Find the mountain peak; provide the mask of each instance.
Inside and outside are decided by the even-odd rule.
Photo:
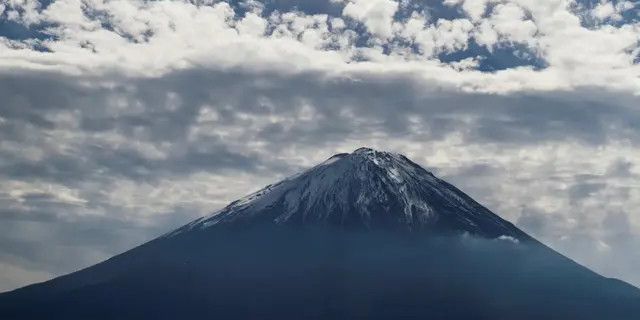
[[[384,158],[390,159],[391,158],[396,158],[400,159],[401,155],[396,154],[389,152],[383,151],[379,151],[372,148],[365,147],[361,147],[357,149],[350,153],[339,153],[332,156],[328,158],[325,162],[321,163],[321,165],[329,162],[333,162],[345,158],[351,158],[355,162],[365,163],[361,160],[372,161],[379,159]]]
[[[420,170],[424,173],[431,175],[430,173],[401,154],[385,151],[381,151],[371,148],[365,147],[361,147],[350,153],[339,153],[332,156],[317,166],[326,166],[344,158],[352,167],[343,166],[342,169],[349,170],[357,169],[357,167],[370,166],[369,169],[376,167],[385,170],[392,168],[396,169],[386,172],[387,173],[393,176],[396,171],[403,169],[406,171]],[[381,173],[374,171],[369,171],[369,173]],[[314,169],[312,167],[308,172]]]
[[[379,152],[379,151],[376,150],[368,147],[361,147],[359,148],[354,150],[353,153],[354,154],[367,154]]]
[[[508,222],[500,218],[456,188],[430,173],[401,154],[375,150],[362,147],[350,153],[336,154],[325,161],[303,172],[266,187],[250,195],[231,203],[226,207],[210,215],[196,220],[170,234],[175,234],[191,230],[202,230],[212,226],[233,223],[268,223],[294,225],[320,225],[346,228],[402,230],[412,232],[450,232],[467,233],[494,238],[504,236],[522,240],[528,237]]]
[[[382,151],[367,147],[361,147],[356,149],[351,153],[340,153],[331,157],[341,156],[342,157],[346,156],[357,157],[363,157],[368,159],[383,158],[392,158],[400,160],[405,157],[400,154],[395,153],[386,151]]]

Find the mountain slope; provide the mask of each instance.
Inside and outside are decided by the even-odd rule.
[[[69,275],[0,295],[0,319],[153,319],[200,318],[241,319],[351,319],[356,318],[379,319],[597,319],[632,320],[640,316],[640,290],[620,281],[608,279],[596,274],[548,248],[474,201],[459,190],[434,176],[403,156],[362,148],[350,154],[340,154],[311,169],[265,188],[209,216],[198,219],[164,236],[94,266]]]

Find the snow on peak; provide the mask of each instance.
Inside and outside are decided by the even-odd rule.
[[[365,147],[361,147],[353,151],[353,154],[369,154],[378,152],[380,152],[371,148]]]
[[[422,230],[459,231],[493,237],[508,236],[516,239],[522,236],[520,231],[476,202],[454,187],[436,177],[403,155],[366,148],[360,148],[350,153],[336,154],[325,161],[303,172],[266,187],[252,194],[231,203],[226,207],[208,216],[203,217],[177,230],[173,234],[195,229],[200,230],[215,225],[238,222],[244,223],[259,222],[269,222],[279,224],[298,224],[331,225],[372,229],[380,228],[417,231]]]

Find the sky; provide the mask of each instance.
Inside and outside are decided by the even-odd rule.
[[[229,202],[322,161],[336,153],[349,152],[361,146],[402,153],[558,251],[600,273],[640,286],[640,134],[640,4],[632,1],[562,0],[275,0],[254,1],[34,0],[0,0],[0,275],[0,292],[81,269],[131,248],[222,207]]]

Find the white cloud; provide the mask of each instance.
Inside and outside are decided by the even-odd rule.
[[[36,0],[4,0],[0,2],[0,16],[4,13],[7,19],[11,21],[22,22],[29,25],[39,22],[39,11],[41,7],[40,1]]]
[[[623,19],[622,14],[627,11],[634,8],[636,6],[630,1],[619,1],[615,2],[609,1],[601,1],[590,12],[593,17],[599,20],[603,20],[610,19],[616,21],[620,21]]]
[[[236,24],[236,28],[241,35],[261,36],[265,33],[267,25],[267,21],[254,13],[248,13],[245,17]]]
[[[512,242],[510,243],[518,244],[519,242],[519,240],[512,237],[510,236],[502,235],[497,238],[497,239],[503,241]]]
[[[491,21],[484,20],[478,25],[474,31],[474,38],[478,44],[482,45],[488,48],[490,52],[492,51],[494,46],[498,43],[499,38],[498,34],[492,25]]]
[[[346,5],[343,10],[342,15],[352,18],[363,23],[371,33],[383,39],[389,39],[392,35],[392,28],[393,18],[398,9],[398,2],[391,0],[348,0]]]
[[[488,4],[500,1],[498,0],[445,0],[444,3],[445,5],[452,6],[461,5],[462,9],[468,16],[473,21],[477,21],[481,19],[485,13],[487,9]]]
[[[608,18],[612,18],[617,19],[618,17],[616,13],[616,11],[612,3],[610,2],[602,2],[604,3],[600,3],[591,11],[592,15],[598,19],[603,20]],[[616,17],[613,16],[616,15]]]
[[[455,69],[458,70],[467,70],[477,68],[479,64],[479,62],[477,58],[466,58],[465,59],[455,62],[449,64]]]
[[[405,38],[409,39],[415,43],[423,56],[429,57],[442,52],[451,52],[466,48],[473,26],[469,20],[463,19],[456,19],[452,20],[438,19],[435,24],[428,24],[427,19],[424,15],[414,13],[400,31],[400,35]]]
[[[639,24],[632,22],[615,26],[606,24],[590,29],[581,25],[580,18],[569,9],[570,2],[562,0],[529,1],[525,0],[492,4],[490,14],[478,18],[480,9],[485,2],[469,1],[449,1],[448,5],[461,5],[471,19],[432,19],[419,12],[413,12],[406,21],[393,21],[399,3],[390,0],[374,1],[350,1],[345,4],[343,15],[361,21],[379,40],[367,43],[339,17],[332,17],[325,14],[310,15],[300,12],[278,12],[267,15],[258,8],[241,17],[228,3],[220,2],[210,5],[199,5],[181,1],[105,1],[58,0],[44,10],[28,1],[22,6],[28,8],[28,20],[54,24],[46,31],[57,37],[53,39],[1,40],[0,69],[9,70],[25,69],[52,70],[81,74],[125,73],[132,75],[159,76],[168,72],[194,67],[220,69],[240,67],[295,72],[321,70],[330,74],[349,74],[353,72],[408,72],[466,90],[503,93],[514,91],[569,89],[576,87],[593,86],[640,93],[640,66],[633,61],[640,49],[638,45]],[[525,67],[483,73],[467,68],[452,70],[438,60],[437,53],[465,50],[472,39],[494,51],[494,47],[515,43],[526,44],[548,67],[535,71]],[[407,42],[419,48],[419,54],[415,54]],[[44,46],[48,51],[37,50]]]
[[[511,42],[525,43],[534,42],[534,36],[537,31],[537,28],[534,22],[526,17],[524,10],[515,4],[508,3],[506,4],[499,4],[494,8],[489,20],[497,32]],[[532,46],[535,44],[529,44]]]

